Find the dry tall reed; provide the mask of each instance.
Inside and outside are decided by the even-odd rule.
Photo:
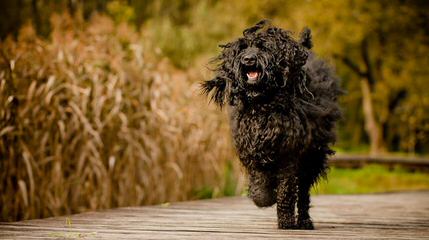
[[[53,16],[52,21],[53,30],[49,40],[39,39],[30,25],[23,28],[17,40],[8,39],[1,43],[0,80],[0,220],[17,220],[73,213],[87,210],[134,205],[151,204],[196,198],[200,189],[210,189],[210,195],[221,195],[231,172],[227,167],[234,156],[228,136],[228,128],[223,116],[200,97],[196,79],[200,75],[177,71],[166,62],[142,48],[146,45],[142,36],[127,25],[116,25],[107,17],[97,16],[87,24],[66,16]],[[239,167],[233,165],[232,177],[237,179]],[[239,184],[233,191],[240,192],[243,184]]]

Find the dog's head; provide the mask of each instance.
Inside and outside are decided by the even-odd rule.
[[[302,73],[302,67],[306,62],[308,55],[308,50],[312,46],[310,30],[306,29],[302,32],[300,41],[296,41],[291,37],[289,32],[279,28],[271,26],[266,19],[258,23],[254,26],[244,30],[243,36],[232,42],[219,46],[223,48],[221,54],[213,60],[217,64],[215,71],[216,75],[214,79],[204,82],[202,86],[203,90],[206,94],[213,91],[212,99],[221,107],[227,102],[232,105],[239,98],[250,100],[257,97],[265,96],[293,84],[290,80]]]

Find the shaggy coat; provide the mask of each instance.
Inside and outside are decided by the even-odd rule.
[[[216,66],[214,79],[203,82],[202,87],[205,94],[210,94],[213,101],[220,106],[228,105],[228,109],[234,144],[239,156],[249,175],[249,195],[258,207],[267,207],[277,203],[278,227],[284,229],[289,228],[314,229],[309,214],[310,197],[309,192],[312,185],[322,176],[326,176],[327,166],[327,156],[334,153],[329,147],[335,140],[334,125],[340,115],[337,98],[341,91],[332,70],[321,60],[316,58],[310,50],[312,46],[310,30],[304,28],[299,41],[294,40],[288,31],[270,25],[264,20],[244,31],[242,36],[235,41],[219,46],[224,49],[215,60]]]

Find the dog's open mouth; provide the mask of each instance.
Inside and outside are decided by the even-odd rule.
[[[257,80],[259,76],[259,72],[257,71],[249,71],[251,72],[247,72],[246,74],[248,78],[248,81],[255,81]]]
[[[260,78],[261,74],[261,71],[255,67],[251,66],[253,67],[246,67],[248,68],[244,69],[244,72],[247,78],[247,82],[251,84],[253,84],[257,83]]]

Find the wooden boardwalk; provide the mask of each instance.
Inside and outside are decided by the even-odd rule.
[[[85,213],[76,215],[9,223],[0,223],[0,239],[243,239],[377,239],[429,239],[429,191],[423,192],[394,193],[365,195],[322,195],[313,197],[313,207],[311,211],[315,224],[316,230],[311,231],[301,230],[277,230],[275,208],[258,209],[249,200],[244,197],[227,198],[197,201],[142,207],[132,207]]]

